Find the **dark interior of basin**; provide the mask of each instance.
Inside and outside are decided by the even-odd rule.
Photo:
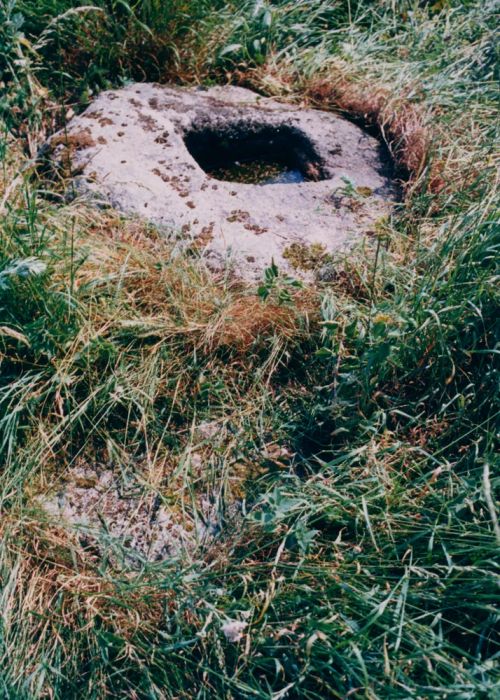
[[[327,179],[328,175],[324,170],[320,158],[311,142],[303,132],[290,125],[273,126],[242,122],[217,127],[205,126],[191,130],[184,137],[187,149],[203,170],[212,177],[218,180],[251,184],[269,185],[274,184],[290,184]]]

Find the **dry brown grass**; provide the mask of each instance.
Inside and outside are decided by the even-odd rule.
[[[9,606],[12,624],[19,617],[32,619],[33,644],[46,642],[46,635],[54,634],[59,627],[69,625],[80,629],[93,625],[96,619],[105,620],[110,629],[126,639],[131,637],[140,629],[146,633],[156,628],[160,622],[163,608],[170,593],[157,587],[153,581],[141,580],[141,585],[134,589],[133,582],[140,574],[132,572],[120,572],[122,586],[114,583],[111,577],[102,576],[98,570],[100,559],[91,549],[82,547],[76,534],[67,529],[43,521],[39,517],[16,519],[13,512],[1,522],[0,533],[5,542],[16,575],[11,590],[11,600]]]
[[[296,314],[292,308],[278,305],[273,303],[263,303],[259,298],[246,296],[233,300],[224,310],[217,319],[207,330],[206,337],[209,349],[228,346],[242,353],[248,352],[253,344],[259,337],[272,335],[276,333],[290,339],[297,330],[297,321]]]
[[[435,105],[431,106],[417,97],[422,91],[417,82],[397,88],[391,84],[355,73],[349,65],[340,59],[330,61],[327,68],[310,76],[305,75],[286,62],[276,64],[271,57],[266,64],[245,72],[236,70],[229,76],[231,81],[255,89],[279,99],[290,100],[317,108],[338,111],[366,127],[377,130],[389,147],[405,185],[405,193],[407,197],[416,191],[447,196],[460,188],[467,188],[481,175],[483,164],[478,164],[475,158],[475,150],[470,148],[471,140],[478,146],[484,139],[484,135],[478,127],[476,115],[465,112],[456,116],[446,129],[442,128],[442,109]],[[440,206],[435,202],[430,208],[434,213]],[[495,155],[491,154],[491,166],[495,164]]]
[[[278,335],[287,341],[301,334],[316,306],[316,292],[303,290],[294,296],[294,304],[282,305],[269,301],[264,302],[256,295],[256,286],[249,286],[237,280],[224,284],[201,265],[194,264],[185,256],[172,259],[172,245],[147,223],[137,220],[125,220],[115,213],[104,212],[97,216],[87,210],[78,210],[76,214],[78,225],[74,246],[85,258],[85,262],[76,270],[74,283],[75,289],[115,287],[119,282],[121,303],[120,313],[104,304],[93,306],[96,316],[92,321],[92,327],[100,326],[104,335],[121,328],[138,329],[143,323],[143,334],[160,337],[184,335],[199,348],[209,352],[222,347],[231,348],[239,354],[247,352],[255,341]],[[60,225],[60,236],[67,230],[63,221]]]

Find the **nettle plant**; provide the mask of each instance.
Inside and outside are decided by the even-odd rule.
[[[257,293],[262,300],[271,300],[275,301],[279,304],[288,304],[293,303],[293,292],[303,288],[302,282],[282,273],[273,260],[270,266],[264,270],[263,281],[259,287]]]

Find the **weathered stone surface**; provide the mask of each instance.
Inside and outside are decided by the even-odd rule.
[[[170,507],[166,505],[166,498],[161,495],[165,488],[149,486],[134,470],[114,467],[97,462],[90,463],[78,458],[65,472],[59,484],[48,492],[34,496],[34,501],[51,520],[78,537],[81,545],[92,550],[93,555],[104,558],[115,568],[141,566],[144,561],[156,562],[184,556],[213,545],[225,525],[233,526],[240,521],[241,508],[238,500],[222,506],[219,493],[202,493],[196,500],[195,512],[187,513],[181,505]],[[204,468],[201,453],[194,451],[189,456],[192,466],[201,472]],[[214,436],[216,427],[215,422],[200,424],[200,435]]]
[[[292,244],[296,250],[314,246],[314,250],[337,251],[374,228],[375,222],[390,211],[395,193],[378,141],[351,123],[333,114],[279,103],[245,89],[233,87],[195,88],[178,88],[149,84],[134,84],[122,89],[102,93],[86,111],[71,121],[65,134],[55,134],[51,143],[55,157],[61,160],[70,156],[80,192],[92,191],[114,206],[130,214],[138,214],[196,244],[213,266],[220,267],[230,261],[236,273],[247,278],[258,277],[273,258],[281,269],[301,267],[287,252]],[[229,147],[245,129],[251,134],[274,129],[278,139],[290,134],[309,145],[297,156],[307,181],[293,183],[257,184],[223,181],[208,175],[188,151],[185,139],[204,131],[227,134]]]
[[[38,505],[59,523],[77,532],[82,544],[92,547],[101,556],[106,555],[111,563],[133,565],[145,560],[160,561],[176,556],[185,549],[194,547],[196,537],[182,526],[162,504],[158,496],[143,488],[139,482],[130,475],[126,480],[121,474],[101,465],[91,465],[83,463],[69,468],[64,482],[56,493],[37,497]]]

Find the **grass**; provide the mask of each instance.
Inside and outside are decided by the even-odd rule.
[[[497,79],[494,2],[395,2],[303,0],[299,2],[97,2],[90,8],[68,0],[0,1],[1,216],[0,265],[0,697],[8,699],[208,698],[493,698],[498,694],[498,489],[498,233],[495,159]],[[404,203],[346,258],[335,258],[330,282],[300,288],[270,265],[259,290],[207,272],[195,249],[186,250],[146,223],[63,198],[61,183],[47,182],[35,158],[46,137],[101,90],[130,80],[237,83],[288,99],[347,114],[385,138],[406,181]],[[133,479],[144,499],[154,495],[196,541],[163,562],[124,559],[126,544],[103,529],[96,549],[40,508],[38,496],[56,491],[77,464],[106,465],[122,479]],[[224,625],[241,622],[233,638]]]

